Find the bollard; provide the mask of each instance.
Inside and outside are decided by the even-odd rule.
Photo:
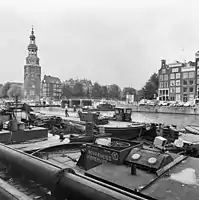
[[[136,167],[133,163],[131,166],[131,175],[136,175]]]

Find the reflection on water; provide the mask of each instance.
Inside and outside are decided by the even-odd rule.
[[[190,115],[176,114],[172,114],[154,113],[143,113],[133,112],[132,115],[132,119],[133,121],[148,122],[160,123],[171,124],[177,125],[178,127],[182,128],[186,125],[193,124],[191,125],[195,125],[199,124],[199,116],[195,115]]]
[[[143,113],[133,112],[132,115],[132,121],[145,122],[163,123],[168,124],[173,124],[178,126],[181,128],[185,125],[191,124],[198,125],[199,125],[199,115],[190,115],[176,114],[172,114],[154,113]],[[62,108],[54,108],[50,107],[52,108],[36,108],[33,110],[40,112],[44,112],[50,114],[55,114],[64,116],[64,109]],[[100,112],[104,115],[108,116],[112,116],[113,114],[113,112]],[[74,113],[69,114],[73,116],[77,114]]]

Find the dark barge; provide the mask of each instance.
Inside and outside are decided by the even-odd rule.
[[[108,142],[105,142],[99,139],[93,144],[86,144],[81,148],[81,152],[69,152],[52,148],[47,148],[37,152],[35,155],[48,160],[48,162],[59,164],[63,166],[69,166],[75,170],[75,173],[79,173],[90,179],[90,178],[96,181],[107,185],[108,188],[114,187],[118,188],[124,192],[140,196],[133,199],[170,200],[176,200],[199,199],[199,194],[198,187],[199,183],[197,177],[199,162],[198,158],[188,157],[186,155],[182,155],[171,153],[155,148],[150,148],[140,143],[127,141],[115,138],[109,138]],[[69,155],[67,157],[62,155]],[[76,158],[73,160],[70,158]]]

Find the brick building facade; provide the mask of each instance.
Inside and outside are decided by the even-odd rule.
[[[199,66],[199,53],[195,53],[196,58],[195,62],[190,61],[188,62],[182,63],[177,61],[173,63],[167,64],[166,65],[166,60],[162,60],[161,63],[161,67],[158,72],[159,76],[159,85],[158,94],[159,100],[164,101],[184,101],[182,102],[192,101],[197,98],[199,98],[199,70],[198,72]]]
[[[24,97],[28,99],[39,100],[40,98],[40,92],[41,72],[41,68],[39,64],[39,59],[37,55],[38,48],[36,44],[35,43],[35,37],[33,27],[31,32],[30,39],[30,43],[28,46],[28,55],[26,59],[26,63],[24,67]]]
[[[51,76],[47,76],[45,74],[41,84],[41,95],[43,98],[60,99],[62,91],[62,84],[60,79],[56,77]]]

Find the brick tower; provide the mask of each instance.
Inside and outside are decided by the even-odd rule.
[[[40,92],[41,76],[41,68],[39,64],[39,59],[37,55],[38,48],[36,44],[35,43],[35,37],[33,28],[32,27],[30,38],[30,42],[28,46],[28,55],[26,58],[26,63],[24,67],[24,97],[28,99],[37,100],[39,100],[40,96]]]

